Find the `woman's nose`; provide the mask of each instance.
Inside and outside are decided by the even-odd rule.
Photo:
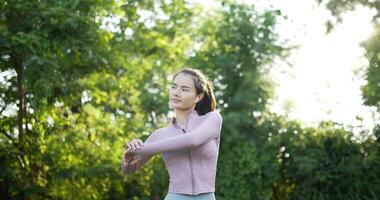
[[[179,96],[179,89],[173,89],[172,92],[173,95],[177,97]]]
[[[173,94],[174,94],[175,97],[179,97],[180,95],[179,96],[179,91],[177,90],[175,90]]]

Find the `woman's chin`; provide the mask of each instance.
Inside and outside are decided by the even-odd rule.
[[[187,107],[182,105],[175,104],[171,104],[171,107],[176,110],[187,110],[191,109],[191,107]]]
[[[182,110],[185,109],[181,106],[176,105],[172,105],[172,108],[178,110]]]

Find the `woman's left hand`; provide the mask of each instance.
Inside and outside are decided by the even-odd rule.
[[[135,150],[138,149],[139,149],[145,144],[141,141],[143,140],[137,139],[133,139],[129,142],[128,143],[125,148],[126,148],[127,151]]]

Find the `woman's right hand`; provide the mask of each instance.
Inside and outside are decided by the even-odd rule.
[[[124,151],[123,156],[122,163],[123,161],[123,166],[130,166],[132,161],[134,160],[134,156],[130,151],[129,153],[126,149],[126,151]]]

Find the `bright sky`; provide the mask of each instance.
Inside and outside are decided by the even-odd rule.
[[[376,114],[375,109],[363,105],[360,87],[366,82],[362,76],[364,72],[363,70],[368,65],[367,60],[363,57],[364,49],[360,47],[360,43],[370,36],[372,32],[371,20],[373,13],[369,9],[361,8],[354,12],[347,13],[344,17],[343,23],[335,27],[334,31],[326,36],[324,24],[329,16],[329,12],[322,6],[318,6],[314,0],[301,1],[291,0],[285,1],[276,1],[274,6],[279,8],[291,19],[281,23],[278,30],[282,37],[290,38],[292,43],[301,45],[299,49],[293,52],[289,60],[293,66],[288,73],[281,73],[277,70],[272,73],[278,85],[276,91],[277,99],[271,109],[279,111],[283,104],[289,100],[294,102],[294,107],[290,112],[289,117],[295,119],[299,119],[310,125],[315,125],[320,121],[329,119],[342,124],[355,126],[362,125],[369,129],[373,128],[375,120],[380,118]],[[362,122],[358,121],[357,117],[363,118]],[[280,67],[286,70],[286,65]],[[355,71],[360,73],[355,74]],[[354,132],[359,131],[354,129]]]
[[[288,20],[281,20],[277,30],[282,39],[289,39],[291,45],[300,45],[299,49],[295,50],[287,61],[291,63],[291,67],[284,62],[279,62],[271,74],[277,84],[276,91],[276,99],[271,107],[271,111],[281,114],[285,114],[283,107],[289,103],[294,107],[290,110],[288,118],[297,119],[312,127],[322,120],[330,120],[350,126],[362,125],[370,130],[374,127],[375,119],[380,119],[374,108],[364,107],[360,87],[366,82],[362,77],[364,67],[368,65],[366,60],[363,56],[365,50],[359,46],[360,42],[369,37],[372,31],[371,19],[374,13],[368,9],[360,8],[354,12],[346,13],[343,23],[335,27],[334,31],[326,36],[325,22],[331,16],[324,6],[318,6],[315,0],[289,0],[285,1],[267,0],[240,0],[247,3],[254,3],[257,9],[263,9],[272,7],[280,9],[282,13],[288,16]],[[218,4],[211,0],[203,1],[198,0],[208,7],[214,7]],[[357,121],[357,117],[363,118],[363,122]],[[354,128],[354,132],[360,131]],[[359,74],[354,73],[359,70]]]

